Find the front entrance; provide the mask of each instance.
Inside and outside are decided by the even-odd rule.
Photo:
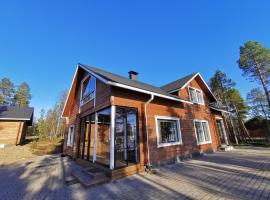
[[[228,142],[226,133],[224,125],[223,119],[216,119],[216,121],[218,132],[220,138],[221,144],[225,144],[228,145]]]
[[[138,132],[137,125],[138,121],[137,116],[137,110],[133,108],[114,106],[116,112],[111,112],[111,107],[102,110],[87,116],[81,118],[80,123],[80,140],[78,148],[78,158],[91,162],[96,162],[103,165],[111,168],[111,160],[113,164],[113,168],[118,168],[125,167],[138,162]],[[112,131],[111,127],[115,127]],[[113,113],[114,117],[111,117]],[[113,123],[116,126],[112,126]],[[114,144],[114,149],[112,144],[110,143]]]
[[[109,166],[110,154],[109,136],[110,128],[110,108],[106,108],[96,113],[94,113],[85,117],[81,118],[80,141],[80,146],[78,154],[78,157],[84,160],[92,162],[97,162],[105,166]],[[95,137],[95,135],[95,129],[97,133]]]
[[[116,107],[115,122],[115,164],[114,164],[116,168],[127,166],[130,164],[133,164],[138,162],[138,152],[137,121],[137,110],[133,108],[120,107]]]

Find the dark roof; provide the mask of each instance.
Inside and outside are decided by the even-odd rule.
[[[0,120],[18,120],[27,121],[28,125],[32,124],[34,108],[28,107],[10,106],[0,106]]]
[[[172,95],[168,93],[162,89],[158,87],[136,80],[132,80],[128,78],[115,74],[109,72],[96,68],[88,66],[83,64],[79,64],[79,66],[85,67],[87,69],[91,71],[92,71],[106,80],[114,82],[123,84],[129,86],[144,90],[163,95],[177,99],[182,100],[184,100],[178,97],[179,96]]]
[[[181,88],[192,78],[197,74],[199,73],[197,72],[198,73],[193,73],[181,78],[177,80],[172,82],[160,87],[162,89],[167,92],[170,92]]]

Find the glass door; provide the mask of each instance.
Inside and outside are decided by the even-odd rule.
[[[126,166],[133,163],[137,163],[138,161],[138,149],[137,140],[138,142],[137,135],[137,110],[133,108],[120,107],[116,107],[115,124],[115,167],[117,168]]]
[[[221,144],[226,144],[225,138],[225,134],[222,122],[222,120],[218,120],[216,121],[219,135],[220,136]]]

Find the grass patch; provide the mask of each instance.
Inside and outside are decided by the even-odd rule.
[[[30,147],[33,154],[38,155],[42,155],[53,154],[62,153],[63,149],[63,140],[62,138],[58,138],[54,140],[49,140],[43,139],[39,140],[35,140],[31,143]]]

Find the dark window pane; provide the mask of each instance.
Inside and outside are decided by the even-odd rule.
[[[205,141],[210,141],[210,139],[208,127],[206,122],[202,122],[202,124],[204,132]]]
[[[158,119],[159,133],[159,142],[162,143],[166,143],[179,142],[179,136],[177,124],[177,121],[173,120],[168,120]]]
[[[204,141],[203,132],[203,131],[201,123],[202,122],[196,121],[195,124],[196,131],[198,142],[203,142]]]
[[[82,95],[81,104],[83,104],[90,100],[94,98],[96,86],[96,79],[94,77],[90,77],[88,78],[83,82]]]

